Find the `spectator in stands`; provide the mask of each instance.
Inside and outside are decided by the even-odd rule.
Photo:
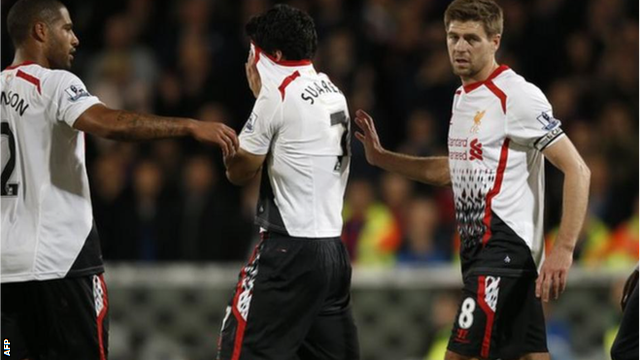
[[[428,197],[421,196],[413,199],[409,202],[408,209],[408,216],[407,225],[402,245],[397,256],[397,262],[399,266],[426,266],[443,264],[450,260],[452,254],[447,252],[447,249],[440,248],[440,244],[444,242],[451,241],[451,237],[444,239],[438,239],[443,236],[439,231],[438,207],[435,201]]]
[[[117,224],[113,239],[113,255],[115,260],[137,260],[146,261],[177,260],[176,244],[179,237],[179,213],[174,194],[168,193],[163,193],[163,177],[162,172],[158,164],[150,160],[143,160],[136,167],[133,172],[132,186],[131,193],[124,197],[118,208],[117,219]]]
[[[235,198],[231,197],[224,185],[220,183],[219,170],[215,168],[210,158],[206,155],[197,155],[189,159],[186,164],[183,175],[184,179],[180,198],[182,202],[181,207],[180,232],[174,245],[178,254],[176,258],[181,260],[210,261],[238,261],[242,260],[249,246],[247,239],[239,235],[243,226],[240,222],[241,218],[237,210],[237,206],[228,206],[239,201]]]
[[[346,192],[346,199],[344,207],[344,228],[342,238],[353,262],[358,265],[367,266],[393,266],[395,262],[396,252],[400,244],[400,227],[390,210],[383,204],[376,201],[372,183],[364,179],[351,179]]]

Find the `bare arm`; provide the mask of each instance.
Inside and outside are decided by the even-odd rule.
[[[251,181],[261,169],[267,155],[255,155],[248,152],[241,148],[239,148],[235,156],[225,156],[224,161],[226,169],[226,175],[229,181],[235,185],[241,186],[245,185]]]
[[[365,148],[367,161],[372,165],[377,166],[387,171],[398,173],[411,179],[428,184],[440,186],[445,186],[450,184],[450,177],[448,159],[447,157],[418,157],[401,154],[389,151],[383,148],[381,144],[371,116],[361,110],[357,110],[355,122],[363,132],[356,132],[356,138],[362,142]]]
[[[564,173],[562,216],[559,231],[552,250],[549,256],[542,265],[536,285],[536,295],[548,302],[550,295],[556,299],[566,286],[566,277],[573,260],[573,254],[579,234],[581,230],[587,209],[590,179],[590,172],[587,166],[569,139],[565,137],[542,152],[552,164]]]
[[[220,145],[225,154],[234,153],[238,146],[238,141],[234,131],[223,124],[202,122],[191,119],[184,118],[164,117],[121,110],[115,110],[99,104],[91,107],[81,114],[74,124],[76,129],[101,137],[117,140],[130,141],[159,139],[186,136],[191,136],[202,142]]]
[[[563,198],[563,209],[560,227],[554,248],[559,246],[567,249],[573,251],[583,224],[587,209],[590,179],[590,171],[577,151],[569,139],[565,137],[550,147],[544,150],[543,155],[556,167],[564,173]]]

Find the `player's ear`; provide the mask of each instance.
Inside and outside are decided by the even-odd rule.
[[[500,46],[501,42],[501,34],[496,34],[491,37],[491,41],[493,46],[494,52],[497,52]]]
[[[284,58],[282,51],[278,50],[275,50],[274,55],[275,55],[276,61],[280,61],[283,60],[283,56]]]
[[[48,36],[49,29],[47,25],[43,22],[37,21],[34,25],[32,29],[33,31],[33,37],[39,42],[45,42]]]

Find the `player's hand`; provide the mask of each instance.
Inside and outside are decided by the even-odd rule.
[[[358,126],[363,132],[356,132],[355,137],[364,144],[366,158],[369,164],[376,166],[378,158],[384,150],[380,142],[372,117],[363,110],[357,110],[355,121]]]
[[[620,303],[622,310],[624,311],[626,307],[628,301],[635,288],[638,284],[639,276],[639,271],[637,267],[633,272],[628,278],[625,283]]]
[[[565,290],[568,272],[573,260],[573,251],[567,248],[559,246],[555,246],[541,267],[540,273],[536,281],[536,297],[541,298],[543,302],[548,302],[550,298],[557,299],[561,293]]]
[[[211,144],[218,145],[222,150],[224,156],[234,156],[239,146],[239,142],[234,130],[227,126],[221,123],[196,121],[191,135],[200,142]]]
[[[248,59],[245,65],[246,76],[247,78],[248,84],[255,98],[257,98],[260,92],[261,88],[261,79],[259,73],[257,69],[256,63],[254,60],[254,52],[250,50]]]

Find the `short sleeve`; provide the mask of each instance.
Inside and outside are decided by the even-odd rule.
[[[279,93],[268,88],[263,88],[257,99],[250,115],[241,132],[239,139],[241,148],[255,155],[264,155],[268,153],[270,148],[272,139],[277,133],[280,127],[281,120],[277,115],[280,109],[282,103],[279,97]]]
[[[58,80],[51,83],[52,89],[50,93],[51,100],[55,105],[55,118],[59,121],[63,121],[72,127],[81,114],[93,105],[101,103],[99,99],[88,92],[83,82],[75,75],[66,71],[58,71],[52,79]]]
[[[534,85],[523,81],[513,86],[508,93],[507,117],[506,132],[508,137],[514,142],[527,147],[534,148],[541,151],[564,136],[563,130],[561,128],[561,122],[553,117],[552,107],[541,90]]]

